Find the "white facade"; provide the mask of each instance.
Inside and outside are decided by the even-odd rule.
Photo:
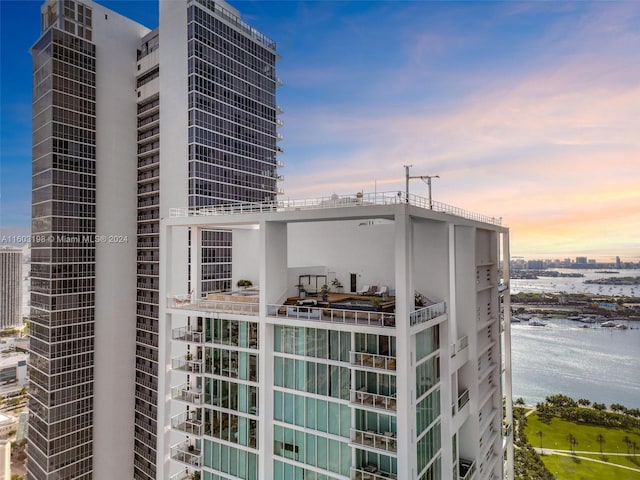
[[[452,472],[464,479],[512,478],[511,383],[508,307],[508,230],[498,221],[436,203],[431,210],[425,200],[412,196],[407,203],[394,193],[289,203],[237,205],[215,209],[175,210],[161,225],[161,347],[166,374],[158,418],[163,424],[164,448],[159,457],[158,473],[164,478],[187,478],[199,471],[202,478],[319,479],[449,479]],[[194,293],[186,293],[182,265],[176,276],[173,267],[182,254],[172,241],[190,229],[192,241],[206,228],[233,229],[233,282],[251,280],[253,288],[203,295],[193,276]],[[345,287],[324,297],[314,289],[336,279]],[[357,295],[357,291],[372,285],[387,288],[383,295]],[[191,273],[196,276],[199,247],[192,244]],[[310,296],[300,299],[297,284],[304,284]],[[502,399],[507,403],[507,419],[502,416]]]

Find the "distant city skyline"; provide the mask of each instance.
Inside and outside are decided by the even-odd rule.
[[[370,191],[404,190],[404,164],[413,164],[412,175],[440,175],[433,183],[433,199],[489,215],[501,216],[511,231],[511,252],[530,258],[562,258],[577,254],[604,260],[619,256],[635,262],[640,258],[640,204],[637,121],[640,98],[638,62],[634,62],[640,37],[640,4],[634,2],[450,3],[424,2],[231,2],[251,24],[279,42],[278,75],[286,86],[280,90],[278,102],[283,109],[285,198],[300,198]],[[0,2],[2,29],[1,113],[0,232],[3,236],[30,233],[31,134],[31,59],[28,51],[37,35],[40,2]],[[157,25],[157,4],[146,1],[99,2],[150,27]],[[426,186],[417,180],[411,182],[411,193],[427,196]]]

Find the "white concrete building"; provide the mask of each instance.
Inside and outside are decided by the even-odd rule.
[[[393,479],[412,480],[513,478],[508,270],[509,249],[508,230],[500,221],[412,196],[408,199],[393,193],[290,202],[241,204],[201,209],[172,209],[170,218],[161,221],[160,290],[160,365],[168,373],[160,378],[158,478],[185,479]],[[249,280],[253,286],[231,292],[203,293],[199,283],[201,231],[214,228],[232,229],[232,281]],[[190,263],[178,240],[189,232],[191,240]]]

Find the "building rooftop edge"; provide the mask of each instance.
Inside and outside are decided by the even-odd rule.
[[[291,199],[251,203],[236,202],[212,206],[193,208],[170,208],[170,218],[250,214],[265,212],[280,212],[302,210],[310,210],[372,206],[387,206],[405,204],[439,213],[443,213],[470,220],[502,227],[506,227],[502,222],[502,217],[494,217],[465,210],[461,208],[434,201],[412,194],[407,195],[403,192],[393,192],[359,193],[346,195],[340,195],[334,194],[328,197],[321,197],[295,200]]]

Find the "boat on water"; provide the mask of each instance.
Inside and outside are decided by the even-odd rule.
[[[545,327],[547,326],[547,323],[544,323],[534,319],[535,320],[531,320],[529,323],[530,326]]]
[[[627,325],[623,324],[619,324],[615,325],[615,327],[616,329],[625,330],[629,328]]]
[[[616,323],[612,321],[607,321],[603,323],[602,322],[601,327],[608,328],[612,328],[616,327]]]

